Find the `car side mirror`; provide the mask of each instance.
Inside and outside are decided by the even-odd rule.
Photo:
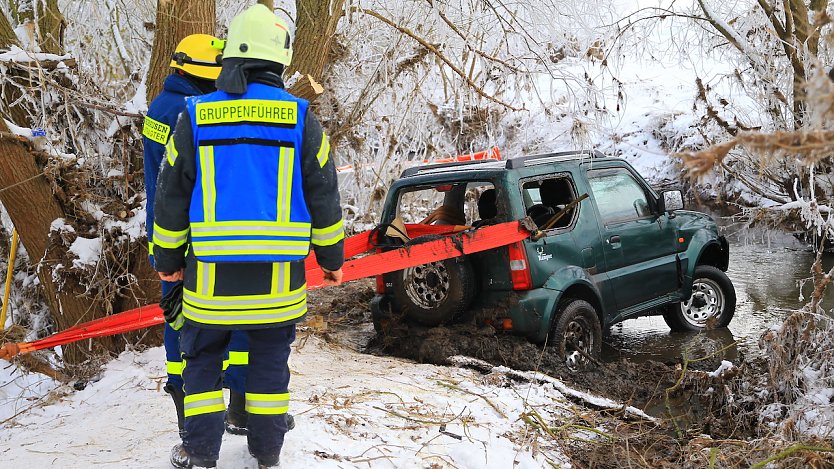
[[[672,190],[663,192],[661,197],[662,207],[661,207],[663,212],[672,212],[678,210],[680,210],[684,208],[683,200],[681,191],[677,190]]]

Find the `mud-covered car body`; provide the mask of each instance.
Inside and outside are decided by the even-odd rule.
[[[537,342],[545,341],[565,299],[582,299],[593,307],[602,328],[630,318],[660,314],[691,296],[696,265],[709,265],[726,272],[728,262],[728,245],[709,216],[698,212],[679,210],[683,202],[667,211],[665,194],[657,194],[625,160],[581,152],[568,152],[507,160],[425,166],[408,170],[390,188],[381,218],[383,227],[411,208],[401,206],[403,195],[419,189],[434,188],[451,192],[456,187],[471,187],[475,184],[487,184],[495,189],[498,214],[491,223],[525,219],[530,212],[547,180],[554,179],[571,191],[573,200],[588,193],[556,226],[517,244],[466,256],[476,276],[476,293],[468,307],[478,321],[487,321]],[[394,300],[393,290],[400,270],[379,278],[372,309],[376,318],[405,307]],[[445,200],[461,198],[446,195]]]

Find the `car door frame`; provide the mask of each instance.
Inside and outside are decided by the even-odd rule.
[[[675,236],[676,231],[667,214],[659,211],[657,194],[631,166],[620,162],[613,162],[606,164],[583,164],[591,196],[593,208],[599,221],[600,236],[603,241],[603,248],[607,273],[611,282],[618,313],[616,320],[635,315],[650,305],[679,290],[679,266]],[[650,209],[649,215],[613,220],[605,220],[593,188],[594,173],[607,170],[624,171],[642,190]]]

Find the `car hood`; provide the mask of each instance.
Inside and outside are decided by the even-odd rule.
[[[686,230],[694,229],[704,227],[710,227],[713,229],[717,229],[714,220],[709,215],[699,212],[680,210],[674,212],[677,219],[677,223],[680,228]]]

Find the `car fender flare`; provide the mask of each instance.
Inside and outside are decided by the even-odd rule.
[[[682,287],[687,290],[691,287],[692,281],[694,274],[695,268],[702,263],[703,256],[708,250],[717,248],[721,253],[720,265],[716,265],[722,270],[726,270],[728,262],[728,258],[729,254],[727,241],[722,236],[718,237],[708,230],[701,229],[694,233],[683,256],[680,256],[682,262],[686,261],[685,270],[685,274]]]
[[[593,305],[596,309],[601,325],[605,316],[601,293],[591,277],[586,270],[577,266],[566,266],[552,274],[544,283],[543,288],[557,292],[553,301],[544,312],[539,328],[532,339],[536,342],[544,342],[549,332],[557,311],[558,306],[565,293],[578,285],[586,294],[580,297]]]

